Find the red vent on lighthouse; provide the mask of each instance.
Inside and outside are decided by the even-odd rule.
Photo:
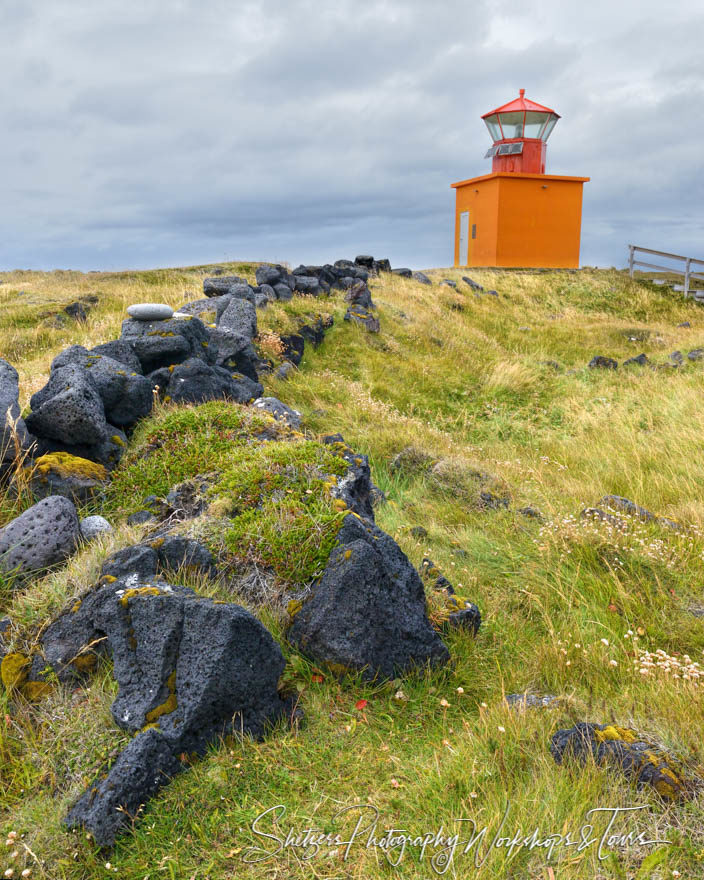
[[[525,98],[525,90],[521,88],[518,98],[482,115],[494,143],[486,154],[485,158],[493,157],[492,172],[502,172],[545,173],[546,143],[557,121],[560,117],[554,110]]]

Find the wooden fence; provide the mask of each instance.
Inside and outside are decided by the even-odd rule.
[[[684,279],[683,291],[686,299],[690,294],[690,279],[704,280],[704,273],[692,271],[692,264],[704,266],[704,260],[649,249],[629,244],[629,274],[632,278],[636,266],[682,275]],[[666,258],[675,261],[684,262],[684,269],[681,265],[671,266],[664,266],[641,261],[635,259],[636,253],[648,254]],[[697,301],[704,301],[704,290],[693,290],[692,294]]]

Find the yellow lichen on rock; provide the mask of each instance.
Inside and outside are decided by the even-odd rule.
[[[169,694],[164,702],[147,713],[145,717],[148,723],[156,723],[161,716],[170,714],[177,708],[178,704],[175,688],[176,682],[176,671],[174,670],[168,678],[165,684],[169,692]]]
[[[98,463],[62,452],[47,453],[35,460],[34,467],[35,472],[43,476],[53,473],[64,479],[71,477],[78,477],[103,481],[107,480],[107,472],[104,466]]]
[[[9,692],[19,689],[26,681],[31,663],[30,659],[24,654],[17,652],[7,654],[0,665],[0,678],[6,690]]]
[[[162,592],[159,588],[152,586],[146,586],[144,587],[132,588],[125,591],[120,599],[120,604],[124,607],[128,607],[129,600],[137,596],[158,596],[162,594]]]

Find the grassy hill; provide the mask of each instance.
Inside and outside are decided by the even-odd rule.
[[[288,829],[334,831],[333,817],[340,809],[360,803],[378,808],[377,838],[388,828],[467,834],[468,824],[489,828],[480,861],[510,806],[502,834],[566,835],[591,822],[598,838],[607,825],[604,814],[587,817],[590,808],[646,807],[620,817],[613,830],[671,842],[643,847],[555,847],[550,869],[545,848],[494,848],[481,867],[457,851],[446,876],[560,878],[704,876],[704,812],[696,797],[672,806],[606,768],[556,766],[549,752],[550,735],[581,720],[631,727],[682,760],[689,776],[701,772],[702,705],[697,666],[683,673],[682,664],[704,662],[704,510],[703,401],[704,361],[668,366],[669,353],[704,347],[704,312],[672,292],[614,271],[471,273],[474,280],[499,294],[475,296],[456,270],[435,270],[433,287],[386,274],[370,283],[382,327],[377,336],[343,321],[343,295],[273,304],[258,313],[261,352],[276,359],[277,335],[295,330],[299,316],[334,315],[334,326],[287,381],[264,378],[267,392],[302,412],[309,436],[341,432],[349,446],[370,458],[373,480],[387,496],[376,517],[417,567],[429,556],[461,594],[478,605],[484,619],[477,638],[458,630],[446,636],[453,664],[434,673],[376,685],[332,676],[285,646],[280,615],[240,597],[278,637],[289,662],[285,676],[298,690],[307,721],[299,730],[277,729],[262,743],[230,739],[163,789],[107,858],[84,835],[64,833],[59,820],[107,756],[117,754],[127,740],[108,712],[117,690],[106,664],[85,688],[56,687],[40,704],[17,703],[0,692],[0,833],[19,835],[0,851],[0,871],[30,869],[34,878],[167,878],[430,877],[443,870],[410,846],[394,869],[379,846],[324,847],[315,855],[290,846],[270,860],[246,865],[241,859],[252,844],[275,850],[276,843],[253,834],[251,824],[265,809],[286,805],[275,832],[269,817],[258,827],[284,838]],[[95,345],[117,336],[126,305],[161,300],[175,306],[198,297],[209,267],[124,273],[0,272],[0,355],[18,368],[23,405],[45,383],[51,358],[70,344]],[[25,628],[39,625],[95,581],[103,558],[142,534],[123,522],[139,501],[133,485],[108,493],[108,514],[119,526],[113,535],[87,547],[64,567],[14,594],[0,585],[0,612]],[[625,530],[579,516],[606,494],[621,495],[684,526],[680,531],[629,517]],[[524,691],[561,697],[549,708],[519,711],[506,707],[503,695]],[[86,322],[58,325],[52,314],[85,295],[98,297]],[[645,352],[654,367],[586,368],[597,353],[623,360]],[[0,526],[30,502],[7,494],[0,499]],[[220,582],[195,588],[232,601],[231,586]],[[168,404],[151,417],[182,432]],[[254,265],[229,263],[223,267],[253,279]],[[441,600],[428,585],[430,616],[440,614]],[[436,284],[444,277],[457,280],[458,290]],[[652,667],[646,651],[667,657]],[[196,431],[188,437],[196,454],[200,443]],[[541,518],[519,512],[530,506]]]

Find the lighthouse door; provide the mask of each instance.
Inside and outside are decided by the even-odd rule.
[[[469,265],[469,211],[460,212],[459,237],[459,266],[465,266]]]

